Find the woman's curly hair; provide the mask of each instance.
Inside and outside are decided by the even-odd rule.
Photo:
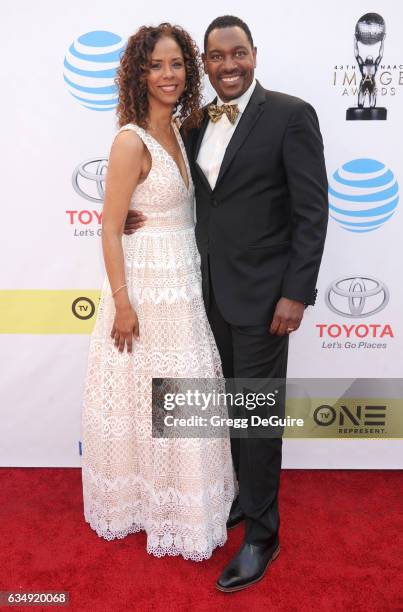
[[[150,67],[150,59],[156,43],[161,37],[168,36],[173,38],[182,50],[186,73],[186,88],[178,100],[174,109],[174,114],[181,122],[190,115],[192,116],[191,123],[195,125],[199,124],[201,116],[200,110],[202,103],[201,85],[202,67],[199,51],[195,43],[188,33],[179,26],[163,23],[155,27],[143,26],[133,35],[129,39],[117,72],[116,84],[119,90],[119,101],[117,109],[119,128],[128,123],[134,122],[146,130],[149,107],[148,100],[147,77]]]

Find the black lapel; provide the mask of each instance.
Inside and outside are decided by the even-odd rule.
[[[211,187],[203,171],[197,162],[197,159],[202,142],[205,132],[209,123],[209,118],[206,107],[204,110],[204,116],[203,121],[200,128],[194,149],[192,154],[194,166],[204,183],[207,189],[211,192]],[[217,98],[212,102],[216,103]]]
[[[241,117],[233,135],[227,147],[216,182],[216,188],[227,170],[236,154],[263,110],[263,105],[266,100],[266,94],[265,90],[257,80],[256,86],[246,108]]]

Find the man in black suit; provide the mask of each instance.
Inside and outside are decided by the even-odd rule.
[[[221,357],[225,378],[286,378],[289,334],[298,329],[306,306],[315,304],[316,283],[323,251],[327,225],[327,183],[322,140],[315,111],[309,104],[298,98],[266,90],[255,79],[256,51],[248,25],[236,17],[224,16],[214,20],[207,29],[204,42],[204,68],[217,94],[217,99],[203,110],[204,117],[200,128],[183,129],[196,195],[196,238],[201,258],[204,298],[209,319]],[[227,527],[233,527],[245,519],[245,540],[237,554],[224,569],[216,585],[219,590],[230,592],[245,588],[261,579],[270,563],[279,553],[279,522],[278,499],[281,463],[282,438],[232,438],[232,452],[239,485],[239,498],[234,502]]]

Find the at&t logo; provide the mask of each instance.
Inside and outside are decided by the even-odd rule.
[[[74,99],[84,107],[94,111],[107,111],[114,110],[118,102],[117,89],[115,83],[116,73],[125,44],[120,36],[108,31],[90,31],[80,36],[72,43],[67,52],[64,61],[64,70],[63,77],[68,90]]]
[[[393,216],[398,205],[399,199],[399,185],[392,171],[381,162],[373,159],[359,158],[348,162],[336,170],[329,180],[329,216],[338,223],[344,230],[356,233],[365,233],[373,231],[379,228]]]

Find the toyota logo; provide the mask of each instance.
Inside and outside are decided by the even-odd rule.
[[[104,186],[108,160],[104,158],[99,157],[87,160],[78,165],[74,171],[72,177],[72,184],[75,191],[82,197],[92,202],[98,203],[102,203],[104,198]]]
[[[385,308],[389,300],[389,291],[384,283],[374,278],[363,276],[355,276],[353,277],[341,278],[333,282],[328,288],[325,295],[326,305],[335,313],[346,317],[355,318],[364,318],[376,314]]]

